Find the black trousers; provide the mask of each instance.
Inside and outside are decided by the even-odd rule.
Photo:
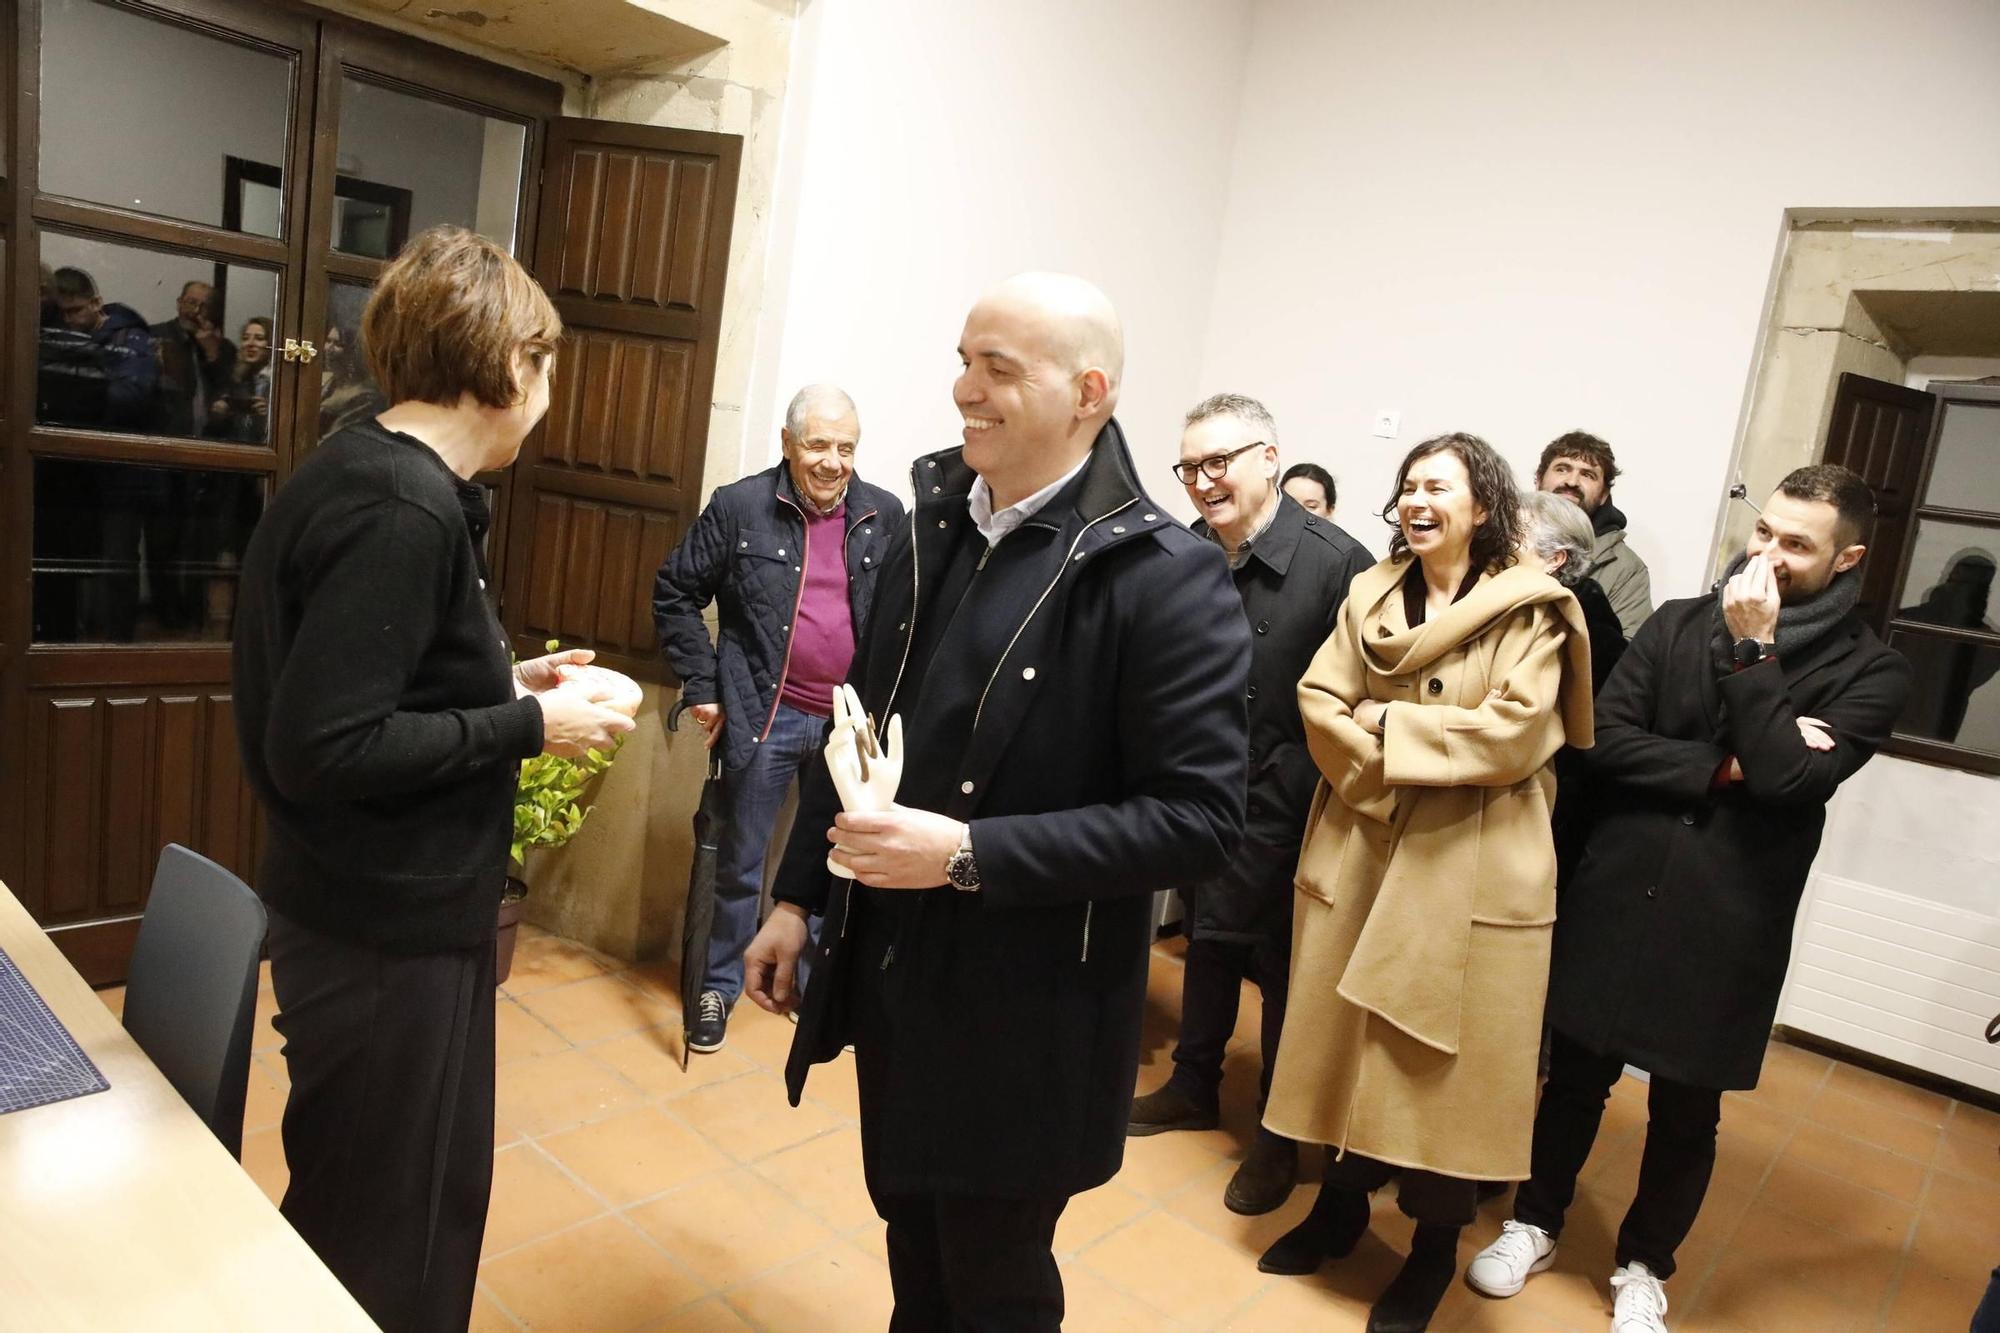
[[[269,943],[279,1031],[292,1085],[281,1128],[291,1179],[280,1211],[386,1333],[467,1328],[492,1181],[495,1059],[495,987],[493,947],[419,955],[396,954],[322,935],[274,913],[270,917]]]
[[[1173,1055],[1175,1070],[1169,1081],[1199,1104],[1214,1106],[1223,1073],[1225,1049],[1234,1031],[1239,1011],[1242,980],[1254,980],[1263,996],[1260,1035],[1261,1063],[1258,1104],[1260,1111],[1267,1100],[1287,1003],[1289,971],[1289,940],[1254,943],[1193,938],[1185,955],[1180,1033]]]
[[[1384,1187],[1393,1179],[1398,1183],[1398,1206],[1405,1215],[1422,1224],[1463,1228],[1476,1219],[1478,1182],[1418,1169],[1401,1167],[1350,1152],[1335,1158],[1329,1149],[1324,1169],[1323,1188],[1331,1191],[1348,1190],[1371,1193]]]
[[[1636,1196],[1619,1229],[1615,1263],[1641,1262],[1663,1280],[1675,1271],[1675,1253],[1695,1222],[1713,1170],[1721,1092],[1680,1083],[1654,1075],[1649,1086],[1649,1120]],[[1531,1178],[1517,1189],[1515,1218],[1557,1236],[1601,1122],[1604,1106],[1626,1063],[1621,1056],[1596,1054],[1558,1031],[1551,1033],[1550,1067],[1535,1120]]]
[[[887,1226],[887,1248],[895,1304],[890,1333],[1053,1333],[1061,1328],[1065,1307],[1062,1282],[1052,1250],[1055,1228],[1068,1198],[1023,1200],[936,1195],[884,1195],[870,1193]]]

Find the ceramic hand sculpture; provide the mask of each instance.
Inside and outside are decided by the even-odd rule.
[[[878,739],[873,719],[866,714],[854,689],[843,684],[834,691],[832,724],[823,753],[845,813],[879,812],[892,807],[903,768],[903,751],[900,715],[889,719],[886,748]],[[828,869],[841,878],[855,879],[853,872],[828,858]]]

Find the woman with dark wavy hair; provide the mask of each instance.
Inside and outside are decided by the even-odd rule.
[[[1397,525],[1389,557],[1352,581],[1338,624],[1298,687],[1308,746],[1322,774],[1296,875],[1291,994],[1264,1123],[1275,1134],[1328,1146],[1324,1183],[1310,1215],[1259,1260],[1264,1272],[1303,1274],[1352,1250],[1370,1221],[1369,1193],[1399,1177],[1399,1207],[1418,1223],[1407,1262],[1370,1311],[1370,1333],[1424,1330],[1457,1271],[1456,1239],[1475,1214],[1477,1182],[1526,1179],[1554,905],[1551,758],[1565,742],[1587,748],[1592,738],[1588,636],[1574,596],[1536,566],[1517,562],[1521,504],[1508,466],[1474,435],[1451,434],[1418,444],[1403,461],[1386,515]]]

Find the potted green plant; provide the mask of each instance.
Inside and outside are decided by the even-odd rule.
[[[500,905],[496,941],[496,984],[507,979],[528,887],[525,881],[525,856],[532,850],[562,847],[582,828],[590,812],[585,799],[592,782],[610,767],[624,739],[622,735],[608,751],[591,749],[575,760],[542,753],[522,762],[514,801],[511,858],[515,872],[508,876]],[[549,640],[546,648],[551,652],[559,650],[559,641]]]

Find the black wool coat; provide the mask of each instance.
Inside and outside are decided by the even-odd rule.
[[[908,753],[898,802],[969,821],[983,889],[871,890],[827,873],[828,831],[839,804],[823,764],[809,765],[774,897],[826,913],[786,1076],[796,1104],[811,1064],[834,1059],[851,1039],[879,1080],[863,1077],[863,1141],[871,1188],[892,1193],[1043,1197],[1080,1193],[1109,1179],[1120,1165],[1137,1070],[1155,891],[1219,870],[1243,833],[1249,633],[1221,550],[1177,523],[1142,492],[1116,421],[1105,425],[1081,474],[995,550],[1021,545],[978,576],[1012,581],[940,607],[939,578],[960,541],[980,543],[966,504],[975,477],[956,449],[918,460],[912,472],[917,507],[886,555],[874,618],[849,679],[878,721],[943,694],[983,699],[965,735],[927,735],[905,715]],[[937,652],[920,683],[903,676],[920,624],[997,603],[1026,609],[980,636],[1005,645],[995,666]],[[856,1037],[855,1007],[864,994],[883,1020]]]
[[[1746,1089],[1756,1086],[1788,964],[1796,911],[1821,839],[1827,800],[1886,740],[1907,696],[1911,675],[1908,664],[1852,615],[1793,658],[1733,671],[1714,665],[1711,636],[1717,598],[1713,595],[1666,603],[1639,629],[1596,703],[1596,744],[1586,755],[1600,808],[1558,915],[1548,1012],[1551,1025],[1596,1052],[1617,1055],[1657,1075],[1709,1089]],[[1795,722],[1804,715],[1826,722],[1837,745],[1825,753],[1808,749]],[[1733,754],[1745,781],[1718,789],[1715,775]]]
[[[735,773],[748,765],[773,719],[789,662],[789,633],[802,591],[805,518],[785,462],[717,489],[693,526],[656,573],[653,613],[664,658],[681,683],[681,699],[691,705],[722,702],[727,717],[720,744],[726,769]],[[865,483],[851,476],[845,500],[845,548],[851,616],[858,644],[865,633],[877,576],[892,533],[903,524],[903,506],[890,492]],[[702,613],[712,601],[718,604],[718,633],[713,644]]]
[[[1248,701],[1249,733],[1246,841],[1290,852],[1289,857],[1265,858],[1283,871],[1264,883],[1244,883],[1238,873],[1183,886],[1193,938],[1249,943],[1275,941],[1290,944],[1294,871],[1307,817],[1321,775],[1307,748],[1298,701],[1298,681],[1332,630],[1352,577],[1375,564],[1375,558],[1342,528],[1309,512],[1281,493],[1278,511],[1264,533],[1253,540],[1247,557],[1232,575],[1252,637]],[[1210,538],[1208,525],[1197,520],[1193,531]]]

